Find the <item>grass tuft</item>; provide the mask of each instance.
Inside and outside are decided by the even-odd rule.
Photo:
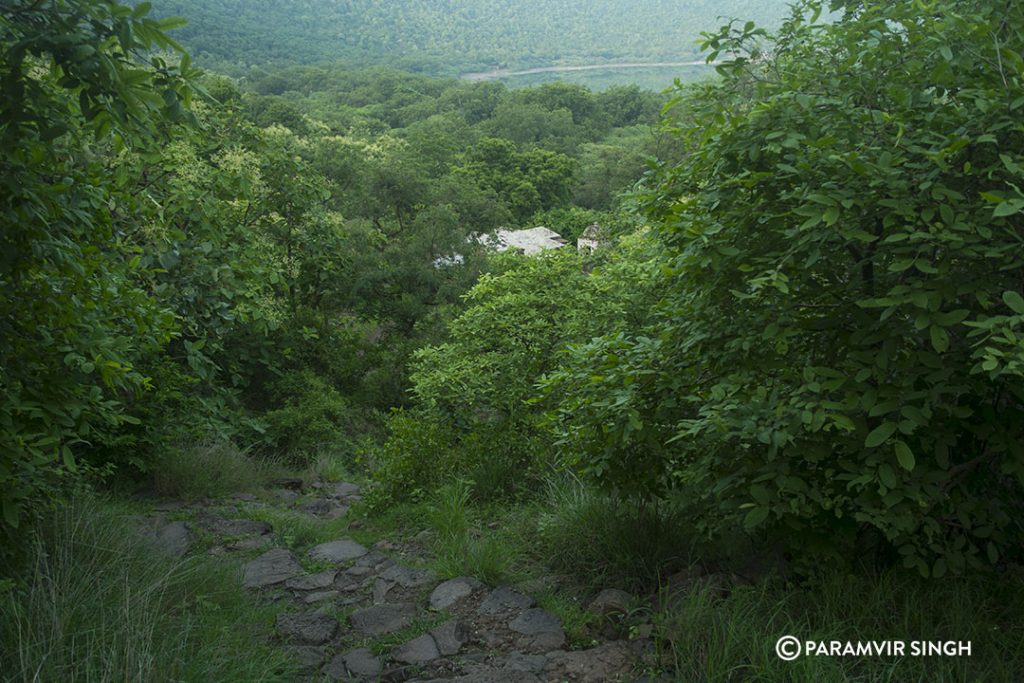
[[[32,549],[32,561],[20,582],[0,596],[0,666],[5,681],[274,681],[295,680],[295,665],[284,652],[271,646],[268,637],[273,612],[253,604],[240,589],[236,572],[202,557],[180,560],[163,556],[144,542],[125,513],[96,499],[81,497],[69,503],[39,524]]]

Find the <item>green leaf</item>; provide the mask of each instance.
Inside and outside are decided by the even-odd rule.
[[[949,336],[945,329],[936,325],[932,325],[930,328],[931,343],[936,352],[943,353],[949,348],[950,340]]]
[[[751,509],[747,514],[744,520],[744,526],[748,529],[752,529],[760,525],[767,517],[769,513],[769,509],[763,506],[759,506]]]
[[[897,440],[894,445],[894,448],[898,463],[907,471],[913,471],[916,465],[916,461],[912,451],[906,443],[901,440]]]
[[[1022,298],[1020,294],[1014,291],[1004,291],[1002,298],[1004,302],[1009,308],[1019,315],[1024,315],[1024,298]]]
[[[890,422],[885,422],[872,430],[865,441],[866,448],[874,448],[884,443],[896,431],[897,427],[896,423]]]

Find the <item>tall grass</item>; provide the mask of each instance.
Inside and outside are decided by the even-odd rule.
[[[645,590],[657,585],[658,578],[670,569],[689,565],[692,543],[687,523],[672,508],[640,504],[605,494],[571,479],[550,481],[548,495],[537,516],[538,549],[552,567],[572,576],[582,585],[597,589],[613,586],[634,590]]]
[[[251,491],[270,478],[275,467],[272,463],[253,459],[229,442],[212,440],[191,444],[179,443],[164,450],[158,457],[153,469],[153,480],[156,491],[161,495],[189,500],[220,497],[239,492]]]
[[[1024,584],[1019,576],[994,582],[991,577],[971,577],[928,582],[913,576],[887,574],[879,576],[838,575],[799,587],[768,583],[735,589],[726,599],[719,599],[709,590],[696,590],[673,602],[672,606],[654,616],[662,664],[675,673],[675,680],[730,683],[734,681],[803,682],[903,681],[924,682],[1024,681]],[[780,659],[774,650],[778,638],[789,634],[803,641],[859,641],[902,640],[908,642],[913,640],[972,641],[971,657],[847,657],[803,656],[789,663]]]
[[[295,679],[294,665],[283,652],[270,646],[267,637],[274,616],[265,608],[256,607],[242,591],[233,570],[204,559],[178,560],[163,556],[144,542],[127,517],[109,504],[82,496],[40,522],[27,566],[19,573],[20,580],[0,596],[0,677],[6,681],[119,681],[144,683],[166,681],[282,681]]]
[[[507,544],[497,535],[474,530],[471,522],[470,511],[473,483],[465,480],[459,480],[438,490],[428,508],[428,520],[435,533],[434,549],[438,571],[445,576],[470,575],[492,585],[507,581],[512,577],[514,558],[516,548]]]

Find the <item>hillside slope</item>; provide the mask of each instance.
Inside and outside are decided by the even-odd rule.
[[[383,3],[371,0],[161,0],[153,4],[160,14],[185,16],[191,23],[175,35],[203,61],[240,66],[270,63],[310,63],[342,59],[364,63],[389,63],[440,74],[498,67],[526,68],[551,64],[688,59],[697,56],[699,32],[716,28],[729,16],[772,25],[786,13],[786,0],[498,0],[396,0]]]

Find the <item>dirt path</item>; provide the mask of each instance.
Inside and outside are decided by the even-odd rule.
[[[519,70],[500,69],[484,72],[473,72],[462,74],[459,78],[469,81],[481,81],[545,73],[626,69],[674,68],[679,67],[705,66],[709,65],[704,59],[695,61],[673,62],[596,64],[571,66],[550,66]]]
[[[423,540],[429,532],[421,532],[416,538],[371,540],[359,521],[348,521],[349,509],[360,500],[359,486],[344,482],[305,482],[297,479],[278,482],[279,488],[252,495],[188,505],[174,501],[156,504],[144,523],[145,532],[162,551],[177,555],[205,553],[239,566],[239,590],[249,590],[255,598],[276,607],[275,642],[291,651],[302,664],[301,681],[362,681],[438,683],[525,683],[645,681],[642,662],[652,646],[648,638],[624,638],[620,633],[590,641],[584,649],[571,650],[560,616],[540,607],[525,587],[488,586],[473,576],[442,577],[430,568],[431,555]],[[610,617],[628,598],[604,592],[605,604],[595,608]]]

